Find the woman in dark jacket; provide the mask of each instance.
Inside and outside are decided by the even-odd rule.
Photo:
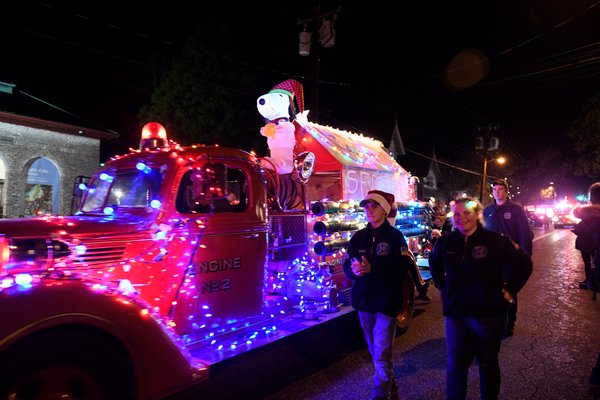
[[[506,236],[484,229],[480,221],[481,205],[475,200],[468,198],[461,198],[452,204],[455,231],[438,238],[429,259],[429,263],[434,284],[440,290],[444,315],[446,320],[447,353],[448,357],[446,391],[447,399],[462,399],[466,398],[468,370],[474,356],[479,364],[481,399],[497,399],[500,389],[500,370],[498,358],[506,317],[507,308],[512,298],[524,285],[532,272],[532,262],[528,254],[517,246]]]

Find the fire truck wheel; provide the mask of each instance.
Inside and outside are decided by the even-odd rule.
[[[117,400],[130,400],[135,398],[135,380],[132,366],[113,340],[108,339],[101,333],[88,329],[68,327],[63,326],[24,339],[21,343],[7,351],[0,359],[0,398],[19,400],[87,399],[92,400],[112,399]]]
[[[414,282],[412,276],[409,271],[406,277],[404,283],[403,288],[404,298],[403,303],[403,307],[400,313],[396,316],[397,328],[397,332],[402,333],[406,331],[409,327],[411,323],[413,317],[415,301],[414,298],[414,293],[415,289]]]

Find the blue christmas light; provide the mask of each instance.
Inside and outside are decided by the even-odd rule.
[[[99,179],[103,181],[112,182],[114,179],[115,178],[106,173],[102,173],[99,175]]]
[[[32,276],[29,274],[24,274],[19,274],[15,276],[15,283],[22,287],[30,287],[33,280]]]
[[[106,207],[103,209],[103,213],[106,215],[110,215],[114,214],[115,211],[114,208],[109,206],[110,207]]]

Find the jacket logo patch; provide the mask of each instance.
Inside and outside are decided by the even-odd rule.
[[[513,217],[512,216],[511,212],[508,211],[504,213],[503,216],[504,219],[509,220]]]
[[[481,259],[486,257],[487,253],[487,247],[485,246],[475,246],[472,250],[472,257],[475,259]]]
[[[379,242],[376,248],[376,254],[379,256],[385,256],[389,254],[390,252],[390,246],[388,243],[382,242],[380,244]]]

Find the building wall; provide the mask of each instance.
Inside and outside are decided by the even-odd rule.
[[[6,177],[4,183],[3,217],[18,217],[23,215],[26,185],[29,168],[38,158],[43,157],[53,162],[56,166],[60,174],[59,195],[59,214],[64,215],[69,214],[70,210],[73,188],[76,177],[81,175],[90,176],[99,166],[100,143],[99,139],[63,133],[42,129],[0,122],[0,160],[4,164]]]

